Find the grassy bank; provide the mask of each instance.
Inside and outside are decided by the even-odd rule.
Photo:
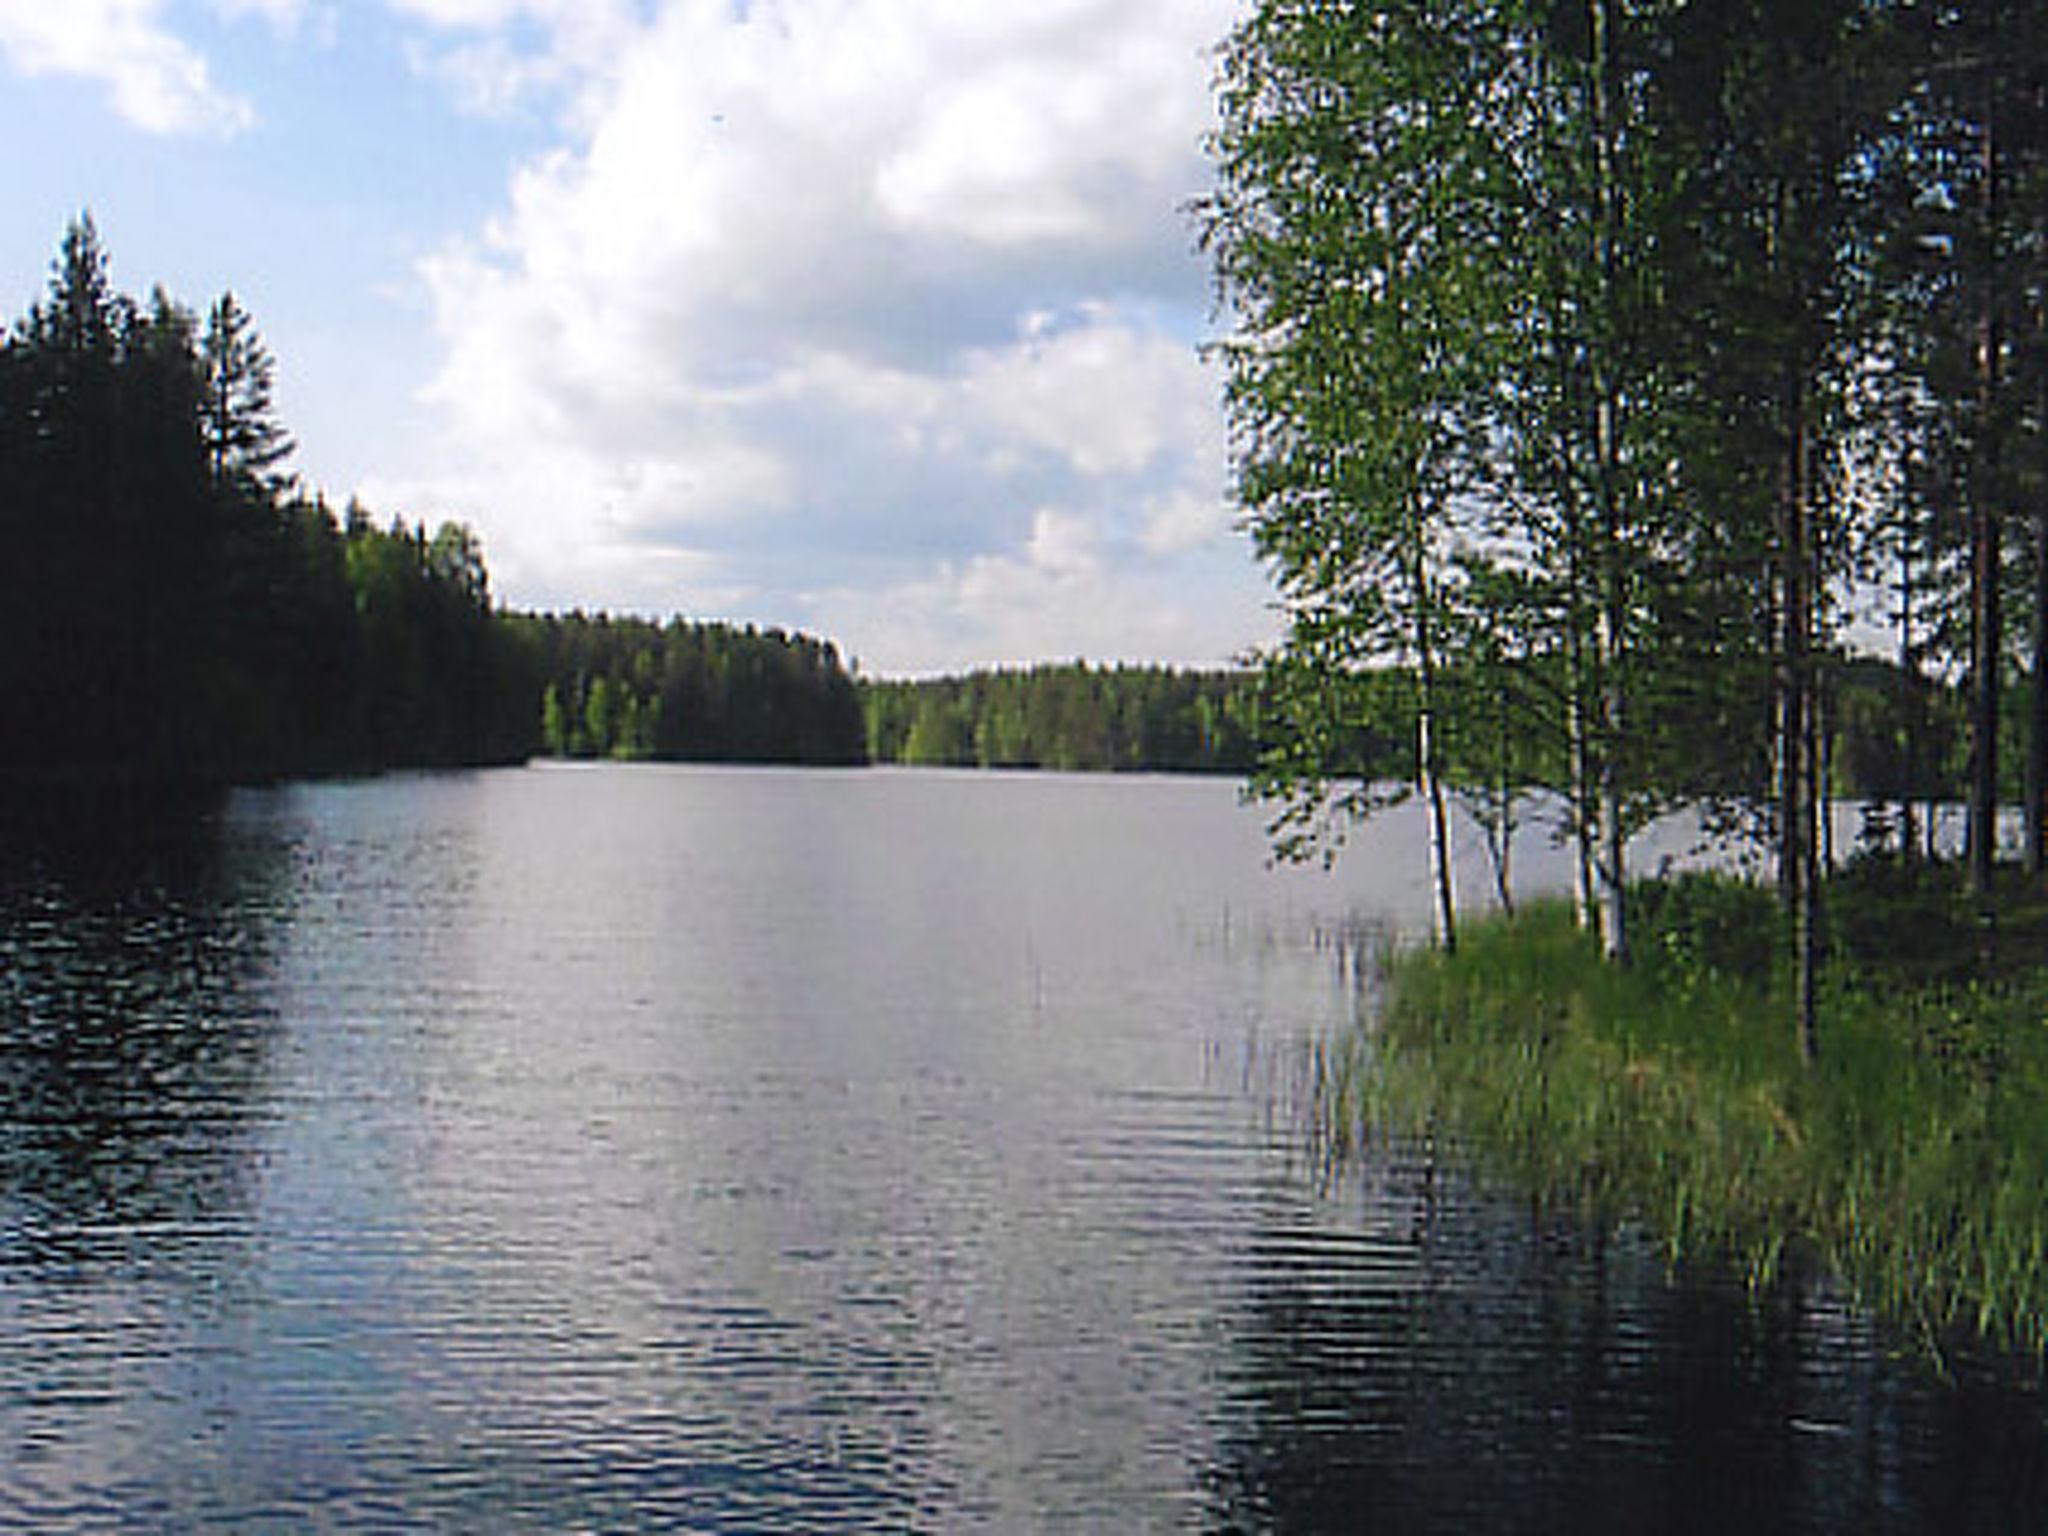
[[[1484,1162],[1537,1189],[1646,1222],[1675,1256],[1707,1245],[1745,1260],[1759,1282],[1771,1278],[1793,1245],[1841,1275],[1862,1301],[1937,1340],[1961,1326],[2033,1351],[2048,1345],[2048,906],[2009,891],[1986,924],[1948,874],[1869,863],[1837,879],[1827,893],[1828,940],[1819,1065],[1807,1070],[1797,1060],[1790,978],[1771,894],[1726,878],[1690,877],[1638,889],[1635,963],[1608,968],[1558,905],[1471,930],[1454,956],[1419,951],[1396,959],[1380,1029],[1336,1081],[1331,1107],[1346,1125],[1448,1129]]]

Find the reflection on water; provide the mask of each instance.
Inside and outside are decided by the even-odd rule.
[[[275,861],[268,849],[226,846],[212,825],[183,816],[106,828],[81,843],[61,820],[44,823],[0,872],[0,1289],[0,1396],[10,1457],[0,1477],[0,1525],[37,1529],[86,1512],[67,1498],[45,1503],[34,1494],[41,1481],[109,1490],[147,1416],[128,1411],[167,1391],[207,1299],[228,1294],[253,1268],[259,1122],[267,1112],[264,1078],[274,1022],[250,990],[271,959]],[[155,1496],[141,1488],[110,1502],[139,1519]],[[153,1460],[168,1448],[140,1447]]]
[[[1301,1151],[1296,1073],[1371,1000],[1375,935],[1427,909],[1396,819],[1330,878],[1265,869],[1258,821],[1217,782],[603,769],[425,777],[242,794],[192,838],[93,869],[42,856],[0,886],[6,1100],[0,1119],[0,1440],[0,1527],[82,1523],[578,1528],[1619,1529],[1697,1526],[1718,1498],[1764,1529],[1909,1528],[1936,1509],[1988,1520],[2041,1492],[2039,1399],[2022,1385],[1938,1391],[1811,1287],[1757,1307],[1708,1276],[1673,1285],[1643,1252],[1485,1194],[1414,1148],[1392,1148],[1332,1184]]]
[[[1388,1149],[1343,1192],[1349,1221],[1323,1207],[1261,1232],[1248,1277],[1248,1326],[1232,1378],[1246,1408],[1213,1475],[1219,1522],[1238,1529],[1640,1532],[2018,1530],[2037,1528],[2048,1479],[2038,1380],[2012,1363],[1973,1362],[1946,1385],[1900,1358],[1820,1280],[1793,1275],[1768,1295],[1750,1296],[1737,1278],[1697,1266],[1675,1280],[1634,1233],[1614,1234],[1479,1188],[1411,1146]]]
[[[47,847],[0,876],[0,1099],[0,1200],[10,1258],[89,1260],[96,1250],[146,1230],[182,1228],[220,1218],[237,1203],[242,1124],[257,1106],[270,1021],[246,992],[266,963],[271,900],[261,868],[226,854],[203,823],[172,828],[146,842],[96,846],[91,861],[54,857]]]

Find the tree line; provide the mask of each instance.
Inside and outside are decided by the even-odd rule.
[[[877,762],[951,766],[1041,768],[1061,770],[1247,773],[1255,762],[1256,706],[1249,674],[1179,670],[1153,666],[1094,667],[1080,662],[1021,669],[981,671],[961,677],[867,683],[863,686],[867,751]]]
[[[341,514],[299,491],[282,466],[294,447],[272,408],[273,362],[245,308],[228,292],[199,315],[158,288],[144,304],[114,290],[100,238],[88,215],[66,230],[47,291],[0,344],[0,663],[0,690],[13,720],[4,775],[19,782],[200,783],[393,766],[505,760],[524,752],[531,738],[528,659],[495,622],[477,541],[461,524],[377,526],[358,505]]]
[[[1917,711],[1944,686],[1963,691],[1969,881],[1989,891],[2011,684],[2022,682],[2027,867],[2039,875],[2048,844],[2048,499],[2041,483],[2048,400],[2048,11],[2007,0],[1409,0],[1379,4],[1263,0],[1227,41],[1221,71],[1216,187],[1201,214],[1232,333],[1221,346],[1238,495],[1286,609],[1287,635],[1262,662],[1277,707],[1261,776],[1296,847],[1321,846],[1377,797],[1344,753],[1360,719],[1392,700],[1430,816],[1440,934],[1455,937],[1444,800],[1463,792],[1498,818],[1538,787],[1566,806],[1582,919],[1625,955],[1628,831],[1681,799],[1720,805],[1769,842],[1804,978],[1801,1045],[1810,1052],[1824,673],[1844,645],[1884,643],[1895,655],[1897,749],[1909,760],[1932,744]],[[1405,680],[1392,691],[1371,677],[1391,664]]]
[[[338,513],[285,470],[295,444],[274,410],[274,361],[242,303],[225,293],[201,315],[157,288],[145,304],[116,291],[98,232],[88,214],[66,229],[46,293],[0,341],[0,691],[13,722],[0,781],[101,789],[215,785],[291,776],[520,761],[533,754],[847,762],[863,756],[863,721],[854,685],[830,644],[779,631],[507,612],[494,603],[480,541],[464,523],[379,522],[356,503]]]
[[[833,643],[780,630],[672,620],[668,624],[575,612],[565,616],[515,616],[512,626],[540,660],[540,749],[557,757],[850,765],[866,762],[861,700]]]
[[[286,470],[295,444],[274,410],[274,361],[242,303],[225,293],[200,315],[157,288],[145,304],[115,291],[101,238],[88,214],[66,229],[45,294],[0,342],[0,691],[16,724],[0,778],[16,785],[198,786],[295,776],[519,761],[538,752],[569,758],[852,764],[870,760],[1059,767],[1246,771],[1253,758],[1245,680],[1148,668],[1062,667],[924,683],[856,683],[831,642],[772,628],[592,615],[513,613],[494,604],[480,540],[462,523],[381,522],[356,503],[337,512]]]

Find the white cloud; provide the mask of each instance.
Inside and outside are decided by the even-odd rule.
[[[1225,665],[1274,636],[1275,622],[1257,585],[1213,561],[1185,560],[1136,565],[1116,560],[1080,525],[1055,515],[1037,520],[1025,548],[936,565],[913,579],[877,588],[840,587],[816,594],[810,612],[822,630],[841,638],[871,676],[963,671],[1008,660],[1166,661],[1203,666]]]
[[[110,90],[116,111],[137,126],[155,133],[213,132],[234,134],[255,120],[250,104],[216,86],[206,60],[174,35],[163,22],[161,0],[0,0],[0,49],[15,70],[29,76],[72,75],[100,81]],[[269,0],[244,0],[243,8],[282,13],[292,7]]]
[[[629,0],[387,0],[390,9],[401,17],[426,25],[432,36],[416,40],[409,54],[415,70],[447,81],[463,111],[489,116],[510,113],[534,99],[567,90],[573,98],[577,87],[612,73],[635,33],[637,7]]]
[[[1156,555],[1172,555],[1204,547],[1215,542],[1232,528],[1233,514],[1220,493],[1208,495],[1177,486],[1150,500],[1146,506],[1139,540],[1145,549]]]
[[[507,115],[536,94],[561,85],[565,73],[554,60],[522,52],[504,40],[495,38],[475,43],[436,47],[415,41],[406,52],[416,73],[437,76],[452,87],[461,110],[476,116],[491,117]]]
[[[324,6],[315,7],[306,0],[210,0],[211,9],[231,22],[258,18],[281,37],[296,37],[311,17],[323,32],[330,32],[337,20],[332,11]]]
[[[552,573],[572,565],[603,603],[706,611],[705,591],[764,604],[763,619],[852,625],[848,647],[914,667],[920,654],[1020,658],[1086,639],[1095,654],[1141,655],[1143,643],[1213,658],[1254,639],[1256,577],[1227,529],[1214,385],[1193,354],[1208,293],[1181,207],[1205,185],[1210,49],[1237,16],[1234,0],[675,0],[645,19],[622,5],[580,24],[568,0],[391,0],[424,26],[444,66],[457,47],[488,53],[510,99],[521,71],[574,87],[567,142],[521,167],[493,224],[425,265],[446,357],[429,397],[469,456],[463,508],[491,533],[493,566],[523,595],[560,586]],[[1228,566],[1231,597],[1181,602],[1171,582]],[[683,573],[694,585],[650,593],[654,570]]]
[[[1085,477],[1137,473],[1177,449],[1192,450],[1214,436],[1215,388],[1190,345],[1132,321],[1105,304],[1085,305],[1076,324],[1055,329],[1056,319],[1042,313],[1028,317],[1021,336],[1009,346],[972,352],[965,383],[982,417],[1008,440],[1056,451]]]
[[[1028,564],[1033,571],[1050,580],[1071,580],[1093,578],[1101,569],[1100,532],[1089,519],[1044,508],[1033,516],[1030,534],[1025,546]]]

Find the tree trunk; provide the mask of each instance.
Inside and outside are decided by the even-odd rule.
[[[1434,594],[1421,529],[1427,525],[1418,511],[1416,518],[1417,531],[1411,579],[1416,601],[1415,642],[1418,690],[1417,733],[1417,774],[1429,815],[1430,871],[1435,900],[1437,941],[1447,953],[1456,948],[1456,919],[1448,813],[1435,743],[1436,678]]]
[[[1593,781],[1588,721],[1590,689],[1582,623],[1578,615],[1577,599],[1583,579],[1582,539],[1576,526],[1573,531],[1570,567],[1571,606],[1568,620],[1569,696],[1567,702],[1567,720],[1575,922],[1582,931],[1598,929],[1593,848]]]
[[[1898,664],[1900,695],[1898,718],[1901,725],[1899,810],[1900,814],[1899,839],[1902,861],[1911,863],[1917,854],[1915,827],[1915,795],[1919,787],[1918,712],[1918,669],[1912,641],[1913,598],[1912,565],[1913,552],[1909,541],[1902,539],[1900,554],[1900,627]]]
[[[1778,405],[1782,447],[1778,468],[1777,522],[1779,611],[1776,677],[1778,700],[1779,886],[1789,932],[1796,984],[1795,1029],[1801,1062],[1810,1066],[1817,1056],[1817,903],[1816,816],[1818,763],[1813,655],[1816,584],[1816,549],[1808,443],[1808,381],[1803,323],[1783,368]],[[1769,254],[1775,282],[1797,302],[1805,300],[1786,252],[1799,216],[1792,186],[1780,179],[1770,205]]]
[[[2039,882],[2048,871],[2048,504],[2035,508],[2033,520],[2033,619],[2031,639],[2029,713],[2025,775],[2025,868],[2030,881]]]
[[[1999,164],[1993,112],[1996,93],[1991,64],[1987,64],[1986,106],[1981,159],[1984,249],[1977,363],[1978,391],[1975,451],[1970,479],[1971,603],[1971,778],[1966,820],[1967,871],[1970,890],[1981,902],[1990,894],[1997,839],[1999,688],[2002,641],[2000,476],[2002,468],[1996,419],[2001,338],[1995,290],[1998,270]]]
[[[1510,756],[1512,736],[1506,691],[1503,687],[1496,695],[1497,804],[1498,846],[1494,859],[1497,893],[1502,912],[1512,919],[1515,910],[1512,887],[1512,863],[1515,826],[1514,798]]]
[[[1815,832],[1817,745],[1812,677],[1813,592],[1810,477],[1807,460],[1805,383],[1795,368],[1784,384],[1785,455],[1780,467],[1781,636],[1779,674],[1780,708],[1780,886],[1787,905],[1797,983],[1797,1036],[1801,1061],[1810,1064],[1817,1058],[1817,1013],[1818,891]]]
[[[1610,332],[1594,341],[1595,479],[1598,507],[1600,599],[1596,624],[1595,657],[1600,689],[1599,797],[1600,841],[1598,864],[1602,912],[1601,937],[1603,952],[1610,961],[1624,961],[1627,955],[1625,842],[1619,757],[1625,724],[1625,697],[1620,665],[1623,602],[1620,548],[1618,401],[1613,379]],[[1615,227],[1618,214],[1610,80],[1609,0],[1590,0],[1595,178],[1597,206],[1596,267],[1600,281],[1602,322],[1610,325],[1615,305]]]
[[[1448,813],[1441,777],[1437,769],[1433,724],[1433,683],[1430,665],[1425,661],[1420,669],[1422,697],[1417,719],[1418,770],[1429,816],[1429,860],[1438,943],[1447,953],[1456,949],[1456,921]]]
[[[1970,599],[1972,620],[1971,731],[1971,778],[1965,830],[1969,888],[1980,900],[1989,896],[1997,840],[1999,691],[2003,623],[2000,591],[2001,529],[1991,486],[1993,454],[1988,443],[1979,449],[1979,478],[1972,486]],[[1988,415],[1995,386],[1990,376],[1996,363],[1983,363],[1980,408]],[[1987,324],[1982,350],[1988,360],[1995,354],[1995,328]],[[1988,421],[1979,430],[1988,433]]]
[[[1601,664],[1601,743],[1599,781],[1600,845],[1597,863],[1602,908],[1601,935],[1603,954],[1611,961],[1624,961],[1628,955],[1625,906],[1626,854],[1620,764],[1625,702],[1619,662],[1620,582],[1618,567],[1618,531],[1610,528],[1605,541],[1602,609],[1597,643]]]
[[[1835,748],[1837,736],[1833,693],[1822,676],[1816,675],[1813,698],[1815,741],[1812,779],[1819,839],[1819,878],[1823,882],[1834,873],[1836,866],[1832,785]]]

